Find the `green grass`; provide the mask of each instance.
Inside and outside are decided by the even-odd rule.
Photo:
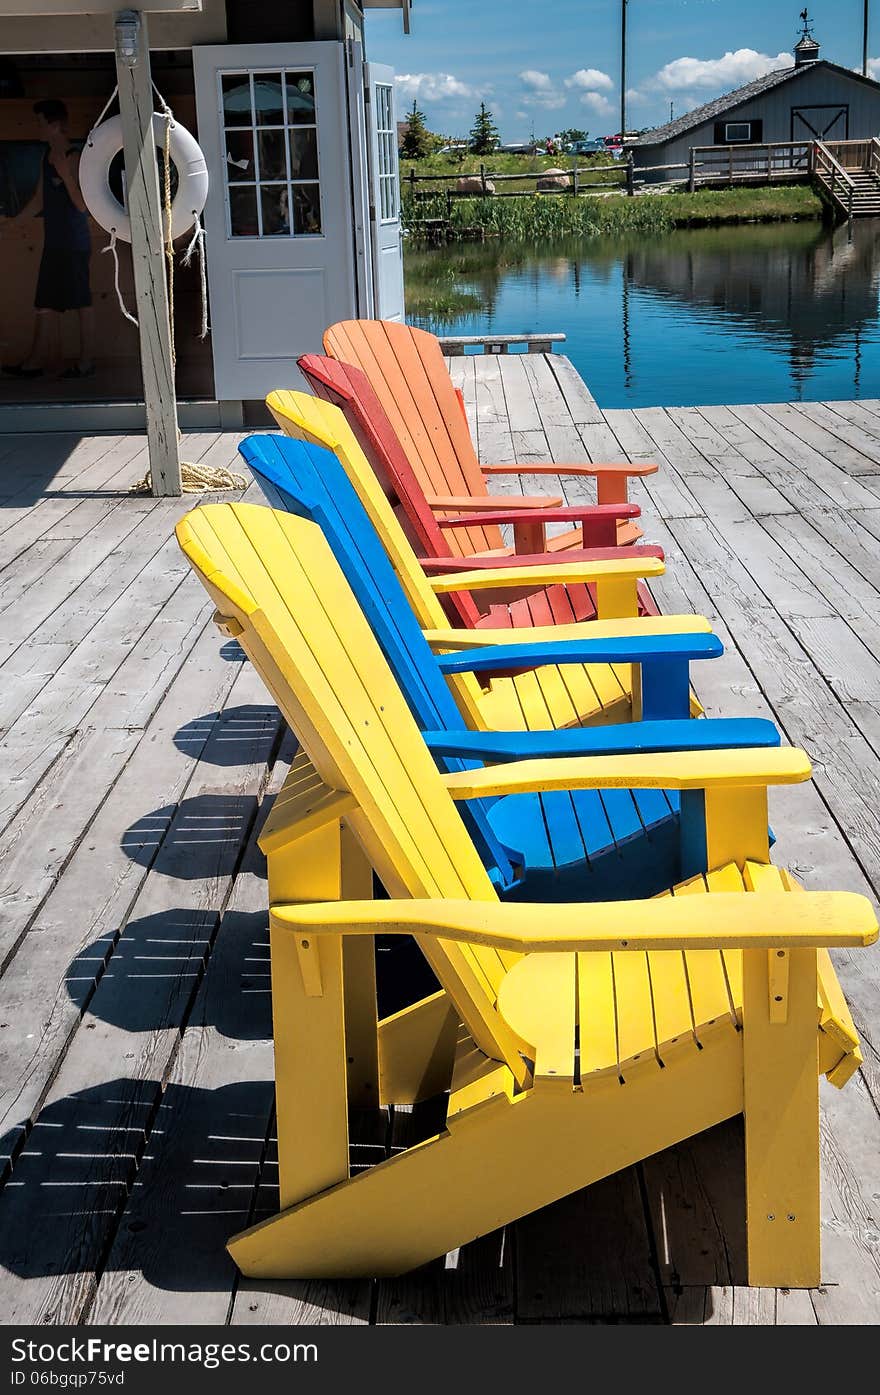
[[[487,235],[510,239],[546,240],[575,236],[597,236],[632,232],[660,234],[678,227],[821,218],[823,204],[808,186],[785,186],[648,195],[630,199],[622,195],[595,196],[529,195],[517,199],[465,198],[453,200],[450,210],[442,193],[412,202],[404,182],[402,208],[405,228],[429,218],[448,219],[454,231],[481,227]]]
[[[483,156],[468,154],[460,161],[447,155],[433,155],[417,161],[402,159],[400,165],[401,186],[405,191],[411,188],[409,180],[411,170],[424,181],[426,176],[451,174],[456,176],[479,175],[481,162],[485,165],[487,179],[493,174],[534,174],[550,168],[570,170],[574,167],[574,158],[567,154],[533,156],[499,153]],[[617,168],[604,172],[580,176],[582,181],[619,186],[624,177],[623,166],[619,162]],[[577,157],[577,166],[580,171],[615,164],[613,155],[597,153]],[[532,179],[514,180],[501,181],[497,187],[499,191],[534,193],[536,182]],[[434,182],[417,182],[416,187],[420,192],[443,191],[455,184],[445,180]]]

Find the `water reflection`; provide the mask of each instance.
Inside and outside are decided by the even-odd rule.
[[[880,334],[878,300],[880,222],[864,220],[832,231],[816,222],[679,231],[658,237],[582,240],[539,251],[496,242],[407,253],[408,317],[440,333],[565,331],[565,348],[603,406],[843,398],[880,395]]]

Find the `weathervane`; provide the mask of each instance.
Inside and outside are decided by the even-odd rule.
[[[812,38],[812,26],[808,17],[808,11],[806,8],[800,12],[800,17],[803,22],[802,37]]]

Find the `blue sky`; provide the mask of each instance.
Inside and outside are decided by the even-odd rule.
[[[526,139],[533,127],[539,137],[569,126],[585,128],[593,135],[610,134],[619,128],[619,0],[423,0],[413,0],[411,35],[403,35],[400,11],[368,10],[366,47],[371,60],[390,63],[398,74],[400,112],[416,97],[432,129],[447,135],[466,135],[481,97],[490,105],[505,140]],[[800,31],[800,0],[628,0],[628,126],[642,127],[668,120],[672,101],[677,115],[786,62]],[[863,0],[822,0],[809,10],[824,57],[853,68],[861,65]],[[880,5],[875,0],[876,21],[872,14],[870,55],[880,54]],[[871,74],[880,77],[880,57]]]

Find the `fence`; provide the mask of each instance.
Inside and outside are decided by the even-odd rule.
[[[413,167],[404,180],[413,199],[434,197],[439,192],[445,192],[448,211],[455,198],[494,197],[523,197],[522,188],[508,191],[488,188],[505,182],[534,183],[534,192],[577,196],[588,191],[599,190],[605,193],[620,191],[632,196],[663,183],[676,183],[692,192],[701,185],[727,185],[807,179],[813,171],[814,143],[792,141],[742,145],[690,147],[688,161],[651,165],[635,164],[631,150],[625,161],[609,165],[578,167],[564,170],[565,181],[554,187],[538,190],[537,183],[550,177],[546,170],[515,173],[494,173],[480,163],[479,173],[467,175],[461,173],[417,175]],[[449,185],[465,179],[480,184],[476,189],[437,189],[438,185]],[[880,168],[880,143],[876,141],[839,143],[865,148],[871,145]],[[617,181],[590,181],[584,177],[615,173]],[[423,191],[416,187],[422,183],[431,183],[435,188]],[[658,180],[658,175],[673,176]]]
[[[445,192],[447,201],[457,198],[471,198],[480,196],[507,197],[523,197],[523,189],[507,191],[490,190],[487,186],[512,181],[523,183],[535,182],[534,192],[545,194],[579,194],[592,189],[608,190],[623,186],[627,178],[625,161],[609,165],[562,168],[560,174],[550,174],[547,170],[527,171],[512,173],[496,173],[486,169],[485,164],[481,162],[479,172],[472,174],[457,173],[417,175],[412,167],[402,183],[409,186],[409,192],[413,198],[434,196],[438,192]],[[479,181],[480,190],[465,190],[453,189],[420,191],[416,186],[421,183],[442,184],[456,183],[462,180]],[[618,175],[617,185],[612,181],[587,182],[583,176],[610,173]],[[538,191],[537,183],[552,178],[566,182]]]

